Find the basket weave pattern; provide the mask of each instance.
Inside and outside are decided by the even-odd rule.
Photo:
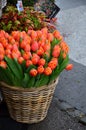
[[[58,78],[56,81],[48,85],[38,88],[31,88],[29,89],[25,88],[27,89],[22,88],[14,87],[7,85],[4,83],[2,83],[2,90],[5,100],[7,104],[10,115],[13,119],[19,122],[25,123],[29,123],[29,124],[33,123],[37,123],[41,121],[46,117],[48,109],[50,105],[54,92],[56,86],[58,82]]]

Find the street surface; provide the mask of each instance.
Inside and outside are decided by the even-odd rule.
[[[60,81],[56,90],[55,95],[56,96],[60,99],[65,101],[72,105],[78,109],[86,113],[86,42],[85,44],[86,38],[86,0],[71,0],[73,1],[65,0],[61,0],[56,1],[57,5],[61,8],[61,10],[58,14],[57,16],[58,20],[57,24],[57,28],[61,33],[64,36],[65,40],[68,44],[70,48],[70,59],[73,61],[69,61],[74,64],[74,69],[70,72],[63,72],[60,78]]]

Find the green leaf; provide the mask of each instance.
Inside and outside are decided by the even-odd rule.
[[[20,37],[20,43],[24,40],[22,39],[24,38]]]
[[[62,52],[63,53],[61,50],[60,55],[58,59],[59,66],[62,62],[63,60]]]
[[[52,54],[54,46],[60,43],[61,40],[59,40],[55,38],[54,39],[51,44],[50,55],[50,60],[52,58]]]
[[[46,63],[49,62],[50,58],[47,54],[44,54],[43,57],[46,61]]]
[[[59,73],[59,74],[64,70],[67,65],[69,61],[69,56],[67,55],[65,59],[63,61],[60,66]]]
[[[39,83],[41,75],[39,73],[36,78],[35,85],[33,86],[38,87],[39,87],[39,85],[40,81]]]
[[[24,76],[22,83],[22,85],[25,89],[27,87],[29,82],[30,78],[29,74],[25,73]]]
[[[57,66],[55,70],[54,70],[50,76],[49,81],[50,83],[53,79],[54,81],[58,76],[59,70],[59,66]]]
[[[23,73],[21,65],[18,63],[17,59],[13,59],[14,62],[17,70],[17,72],[18,70],[21,77],[20,76],[21,80],[23,77]]]
[[[17,79],[19,78],[14,77],[13,82],[13,86],[22,87],[21,82],[23,82]]]
[[[24,50],[22,48],[21,50],[21,54],[23,55],[24,54]]]
[[[47,76],[43,74],[42,74],[40,78],[39,83],[37,87],[43,86],[47,84],[48,84],[49,78],[49,76]]]
[[[9,32],[10,30],[12,26],[12,25],[13,24],[9,23],[6,28]]]
[[[23,72],[24,73],[26,69],[26,61],[24,60],[21,65]]]
[[[59,40],[55,38],[54,39],[51,44],[52,48],[56,45],[60,43],[60,40]]]
[[[29,88],[34,87],[35,79],[35,77],[31,77],[29,83],[28,81],[28,86]]]
[[[13,74],[19,81],[20,82],[22,80],[23,76],[22,68],[21,67],[19,63],[18,65],[18,61],[17,63],[16,59],[11,59],[7,57],[5,57],[5,61],[6,61],[9,68]]]
[[[7,69],[3,69],[5,68],[0,67],[0,81],[2,81],[10,85],[13,85],[12,80],[13,77],[12,76],[9,70]]]

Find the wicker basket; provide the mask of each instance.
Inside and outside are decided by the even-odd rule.
[[[25,88],[26,89],[17,87],[10,86],[4,83],[1,83],[2,89],[3,94],[8,107],[9,112],[11,117],[18,122],[26,123],[30,124],[33,123],[37,123],[41,121],[46,117],[48,109],[50,105],[54,92],[56,86],[58,82],[58,78],[57,80],[48,85],[40,87],[41,88],[29,88],[31,89]]]

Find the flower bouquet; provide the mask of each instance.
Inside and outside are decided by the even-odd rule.
[[[27,123],[34,123],[38,122],[42,120],[46,117],[47,111],[53,95],[56,85],[58,81],[58,77],[60,74],[64,69],[68,70],[72,69],[72,64],[69,64],[69,55],[68,57],[69,48],[65,41],[63,39],[58,30],[56,30],[52,33],[50,33],[46,27],[44,28],[36,31],[32,30],[28,30],[27,33],[25,31],[19,32],[21,31],[14,31],[10,34],[2,30],[0,32],[0,80],[3,93],[9,109],[10,109],[9,112],[12,118],[20,122]]]

